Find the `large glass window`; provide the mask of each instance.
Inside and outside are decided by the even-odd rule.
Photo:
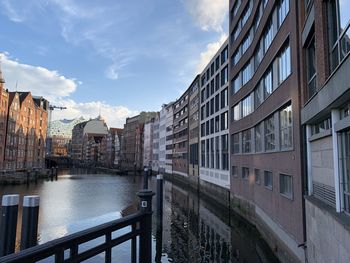
[[[311,98],[316,92],[316,74],[315,55],[315,38],[313,38],[310,42],[306,50],[307,70],[308,90],[308,97]]]
[[[214,168],[214,163],[215,157],[214,152],[215,154],[214,149],[214,138],[211,138],[210,141],[211,153],[211,157],[210,168]]]
[[[219,120],[219,116],[216,116],[215,119],[215,132],[219,132],[220,130]]]
[[[252,69],[250,61],[243,69],[242,74],[242,84],[244,85],[251,79],[252,73]]]
[[[221,86],[225,85],[228,81],[228,67],[226,66],[221,72]]]
[[[242,167],[242,178],[248,180],[249,176],[249,168],[245,167]]]
[[[228,104],[228,90],[227,88],[221,92],[221,109],[225,108]]]
[[[291,73],[291,57],[289,44],[281,53],[278,59],[278,70],[279,84],[281,84]]]
[[[344,208],[347,213],[350,213],[350,132],[349,130],[347,131],[342,133],[341,136],[341,143],[342,147],[340,156],[341,160],[342,169],[343,181],[343,192],[344,204]]]
[[[280,193],[288,198],[290,198],[291,199],[293,194],[292,185],[292,177],[288,175],[282,174],[280,174]]]
[[[210,166],[210,141],[208,138],[206,141],[206,167],[209,168]]]
[[[264,92],[262,82],[260,82],[254,91],[254,106],[256,110],[260,105],[261,105],[264,100]]]
[[[281,0],[278,7],[278,26],[280,27],[285,19],[289,11],[289,0]]]
[[[232,83],[232,86],[233,90],[232,88],[233,93],[235,93],[239,91],[242,85],[241,76],[241,75],[239,72],[238,74],[235,78]]]
[[[265,99],[272,93],[273,89],[273,81],[272,70],[270,69],[265,75],[263,78],[263,85],[264,95],[264,99]]]
[[[240,107],[241,109],[240,104],[239,102],[238,104],[234,106],[233,111],[233,120],[236,121],[240,120],[241,118],[241,112]]]
[[[233,57],[232,62],[234,67],[237,63],[238,63],[241,57],[241,51],[240,47],[239,47],[234,54]]]
[[[227,111],[221,114],[221,130],[224,131],[222,130],[227,130],[228,128],[228,113]]]
[[[242,132],[242,152],[245,153],[251,153],[251,130],[249,129],[250,130],[246,130]]]
[[[293,144],[293,134],[292,115],[292,108],[291,104],[280,111],[280,135],[281,149],[288,149],[292,148]]]
[[[243,39],[242,48],[242,54],[244,54],[249,47],[251,43],[251,35],[249,31],[248,33],[244,40]]]
[[[218,93],[215,97],[215,112],[219,111],[220,109],[220,96]]]
[[[273,40],[273,30],[272,21],[270,21],[266,28],[264,33],[264,37],[263,40],[264,38],[263,44],[264,42],[264,53],[266,53],[271,44]]]
[[[275,120],[274,115],[272,115],[264,121],[265,139],[265,150],[268,151],[275,150]]]
[[[260,170],[258,169],[254,169],[255,181],[256,184],[260,184],[261,182],[261,177]]]
[[[253,102],[252,97],[250,94],[249,96],[245,98],[242,102],[242,117],[245,117],[253,112]]]
[[[342,0],[328,0],[328,31],[330,47],[330,56],[331,58],[330,69],[332,72],[350,51],[350,30],[349,26],[350,14],[350,2]]]
[[[262,133],[263,129],[262,124],[261,122],[260,124],[256,125],[254,129],[255,131],[255,152],[262,152],[262,141],[263,143]]]

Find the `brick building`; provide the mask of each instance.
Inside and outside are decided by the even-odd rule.
[[[4,169],[4,165],[5,145],[7,126],[8,105],[9,98],[9,95],[7,90],[5,90],[5,80],[2,74],[1,67],[0,68],[0,169]]]

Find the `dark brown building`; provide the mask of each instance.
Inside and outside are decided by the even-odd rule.
[[[189,140],[188,142],[189,136],[189,125],[188,121],[189,113],[189,95],[190,93],[188,88],[177,101],[173,104],[173,146],[174,144],[173,153],[173,173],[183,176],[188,176],[188,170],[189,172],[188,164]]]
[[[307,249],[308,262],[312,263],[341,262],[348,262],[350,257],[350,232],[349,228],[350,210],[350,60],[350,1],[334,0],[308,0],[301,4],[299,17],[301,50],[300,57],[302,68],[301,72],[302,88],[302,101],[301,120],[305,133],[305,163],[307,175],[308,194],[305,201]]]
[[[285,0],[274,1],[230,0],[230,26],[229,53],[231,69],[229,74],[231,83],[230,95],[231,119],[230,131],[231,137],[231,194],[234,202],[245,211],[244,215],[251,218],[271,246],[276,248],[277,256],[283,261],[305,261],[305,250],[298,245],[305,243],[303,203],[303,175],[301,149],[302,141],[302,135],[300,127],[300,98],[301,94],[299,52],[300,48],[298,27],[299,7],[299,1]]]

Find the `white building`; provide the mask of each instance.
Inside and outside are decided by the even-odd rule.
[[[173,103],[163,104],[160,114],[159,125],[159,168],[165,169],[165,172],[171,174],[172,172],[172,159],[173,137],[173,109],[172,107]]]
[[[152,165],[153,145],[153,135],[154,119],[152,119],[152,120],[144,125],[144,131],[143,150],[143,166],[148,166]]]
[[[160,125],[159,113],[158,116],[155,118],[153,126],[153,147],[152,166],[152,170],[158,172],[159,170],[159,123]]]
[[[200,170],[200,179],[226,188],[230,188],[229,159],[230,148],[229,141],[229,114],[228,91],[229,86],[228,75],[228,41],[226,41],[207,66],[201,75],[201,82],[200,99],[201,103],[200,112]]]

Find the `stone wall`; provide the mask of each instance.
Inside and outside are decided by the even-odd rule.
[[[345,263],[350,262],[350,219],[348,216],[341,214],[337,214],[333,208],[324,204],[316,199],[311,197],[307,197],[305,202],[307,233],[307,247],[308,263]]]

